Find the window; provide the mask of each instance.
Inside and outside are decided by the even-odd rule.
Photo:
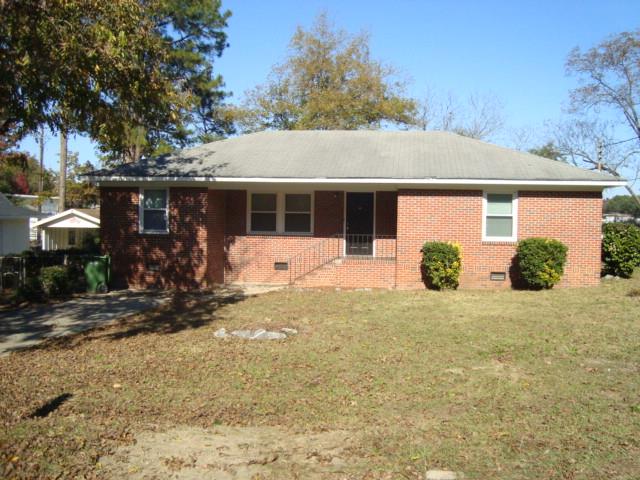
[[[145,189],[141,191],[141,231],[147,233],[164,233],[168,232],[168,190],[164,189]]]
[[[515,195],[510,193],[486,193],[484,197],[484,209],[485,213],[483,238],[486,240],[509,241],[515,241],[517,236],[517,227],[516,223],[517,207],[517,199]]]
[[[277,229],[277,194],[251,194],[251,231],[258,232],[266,232],[275,233]]]
[[[298,233],[311,233],[311,194],[285,194],[285,232]]]
[[[76,244],[76,231],[74,230],[69,230],[68,233],[68,245],[71,246],[75,246]]]
[[[249,231],[255,233],[273,233],[306,234],[312,233],[313,215],[312,210],[312,194],[308,193],[250,193],[249,198],[249,210],[248,215]]]

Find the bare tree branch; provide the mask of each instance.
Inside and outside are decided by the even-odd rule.
[[[497,97],[487,94],[482,95],[478,94],[470,95],[464,102],[460,102],[456,96],[450,92],[446,96],[440,97],[429,89],[422,100],[418,102],[418,111],[415,121],[415,126],[422,130],[435,130],[450,131],[476,139],[488,139],[500,131],[504,127],[503,104]]]

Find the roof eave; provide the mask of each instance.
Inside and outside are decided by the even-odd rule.
[[[503,185],[526,186],[553,186],[600,187],[604,188],[611,187],[623,187],[627,185],[627,181],[623,179],[599,180],[575,179],[570,180],[510,179],[469,179],[461,178],[451,179],[429,178],[329,178],[325,177],[319,178],[261,177],[204,177],[192,176],[188,177],[168,176],[117,176],[92,176],[87,178],[93,183],[106,182],[189,182],[220,183],[275,183],[306,184],[374,184],[381,185],[386,184],[409,185]]]

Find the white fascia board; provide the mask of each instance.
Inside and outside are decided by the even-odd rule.
[[[502,185],[525,186],[557,186],[580,187],[623,187],[628,183],[623,180],[594,181],[590,180],[518,180],[496,179],[437,179],[433,178],[417,179],[371,178],[300,178],[272,177],[268,178],[258,177],[141,177],[110,176],[108,177],[88,177],[91,182],[180,182],[229,183],[269,183],[312,184],[363,184],[386,185]]]
[[[97,218],[80,211],[73,209],[69,209],[54,215],[45,218],[41,220],[34,224],[34,227],[41,227],[53,222],[57,221],[67,216],[72,216],[74,215],[95,224],[97,229],[100,224],[100,219]]]

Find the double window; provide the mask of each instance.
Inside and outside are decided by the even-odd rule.
[[[249,193],[249,231],[256,233],[279,233],[308,234],[312,233],[312,194],[308,193]]]
[[[517,241],[517,195],[510,193],[484,193],[484,200],[483,239],[490,241]]]
[[[140,230],[144,233],[168,233],[168,189],[142,189],[140,192]]]

